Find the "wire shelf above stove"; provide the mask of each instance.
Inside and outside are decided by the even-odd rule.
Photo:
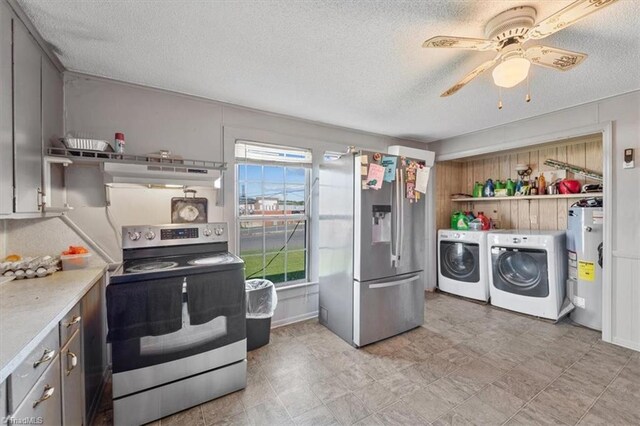
[[[47,149],[47,154],[51,156],[69,158],[75,163],[88,162],[100,163],[109,162],[124,164],[133,164],[151,166],[156,166],[163,165],[181,167],[192,167],[210,170],[217,170],[222,171],[227,169],[227,162],[183,159],[161,158],[142,155],[124,154],[112,152],[72,149],[57,147],[51,147]]]

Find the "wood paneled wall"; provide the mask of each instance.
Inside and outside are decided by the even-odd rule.
[[[517,180],[516,163],[528,163],[532,170],[531,177],[539,176],[540,172],[544,173],[546,181],[550,183],[556,170],[543,164],[546,159],[554,159],[602,173],[603,167],[601,134],[568,140],[554,145],[546,145],[534,150],[508,152],[468,159],[436,163],[436,222],[438,229],[450,228],[450,215],[457,210],[471,210],[476,214],[480,211],[495,221],[498,228],[505,229],[517,229],[564,230],[567,225],[567,210],[577,199],[558,199],[520,200],[511,197],[509,201],[451,202],[451,194],[458,193],[472,194],[475,181],[485,182],[488,178],[504,180],[508,178]],[[598,183],[589,179],[567,173],[567,178],[576,179],[583,183]]]
[[[466,164],[462,162],[452,161],[446,162],[436,162],[435,167],[436,195],[436,223],[437,229],[446,229],[450,228],[450,217],[453,212],[464,207],[466,208],[466,203],[451,202],[452,194],[459,193],[466,193],[467,189],[467,184],[463,181],[466,177]]]

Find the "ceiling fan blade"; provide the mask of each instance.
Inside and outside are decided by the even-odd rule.
[[[498,50],[499,46],[497,42],[491,40],[476,38],[472,38],[449,36],[437,36],[427,40],[423,43],[422,47],[427,48],[452,48],[472,50],[483,51]]]
[[[618,0],[578,0],[538,23],[528,31],[526,39],[542,39],[575,23],[592,13],[596,12],[603,9]]]
[[[500,56],[484,63],[477,67],[458,82],[440,95],[442,97],[446,97],[451,95],[455,93],[479,75],[493,67],[498,61]]]
[[[580,64],[587,56],[587,54],[569,51],[553,47],[543,46],[532,46],[526,50],[525,57],[530,60],[533,64],[542,66],[558,70],[565,71],[569,70]]]

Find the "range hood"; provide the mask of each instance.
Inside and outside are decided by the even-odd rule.
[[[103,162],[102,167],[105,186],[141,185],[153,187],[174,187],[193,186],[217,188],[221,174],[220,170],[192,165],[169,163],[145,164],[115,163],[117,162]]]

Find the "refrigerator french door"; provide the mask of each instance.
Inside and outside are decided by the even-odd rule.
[[[425,199],[412,203],[406,198],[403,166],[398,158],[394,180],[383,184],[379,190],[362,188],[361,165],[373,160],[374,152],[360,152],[356,155],[348,154],[338,159],[324,162],[320,168],[320,216],[320,322],[352,345],[359,347],[387,338],[421,325],[424,319]]]

